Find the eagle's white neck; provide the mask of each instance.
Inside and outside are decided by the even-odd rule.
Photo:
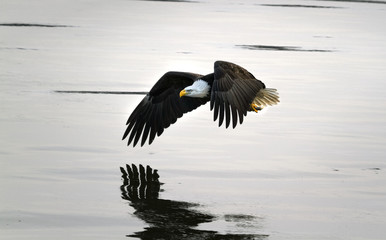
[[[208,96],[210,88],[210,86],[206,81],[199,79],[198,78],[192,85],[185,88],[187,90],[189,90],[187,95],[185,96],[201,98]]]
[[[193,88],[197,90],[197,91],[204,92],[208,93],[208,92],[210,88],[209,84],[205,81],[200,79],[196,80],[191,86]]]

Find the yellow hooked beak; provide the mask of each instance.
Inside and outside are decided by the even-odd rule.
[[[181,97],[186,95],[186,91],[184,90],[180,91],[180,95],[179,93],[180,97]]]

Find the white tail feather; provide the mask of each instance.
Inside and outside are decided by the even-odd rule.
[[[276,89],[270,88],[264,88],[266,89],[261,89],[257,94],[254,100],[253,99],[253,103],[262,108],[267,106],[274,105],[278,104],[280,102],[279,97],[279,95]]]

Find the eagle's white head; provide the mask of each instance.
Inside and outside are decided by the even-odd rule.
[[[186,96],[188,97],[203,98],[208,96],[210,88],[210,85],[205,81],[201,79],[197,79],[192,85],[187,87],[180,92],[180,97]]]

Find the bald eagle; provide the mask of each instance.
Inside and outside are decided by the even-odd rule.
[[[252,111],[257,112],[267,105],[276,105],[279,101],[279,97],[276,89],[266,88],[264,83],[256,78],[249,72],[245,69],[233,63],[222,61],[216,61],[214,64],[214,72],[207,75],[203,75],[187,72],[177,72],[173,71],[165,73],[152,88],[135,109],[127,120],[127,128],[123,136],[122,140],[128,137],[128,146],[132,143],[134,148],[141,138],[141,146],[143,146],[148,138],[151,145],[156,135],[160,136],[164,130],[185,114],[210,101],[210,109],[214,111],[214,121],[219,120],[219,127],[223,124],[224,120],[227,129],[231,122],[234,129],[239,121],[241,124],[248,111]]]

